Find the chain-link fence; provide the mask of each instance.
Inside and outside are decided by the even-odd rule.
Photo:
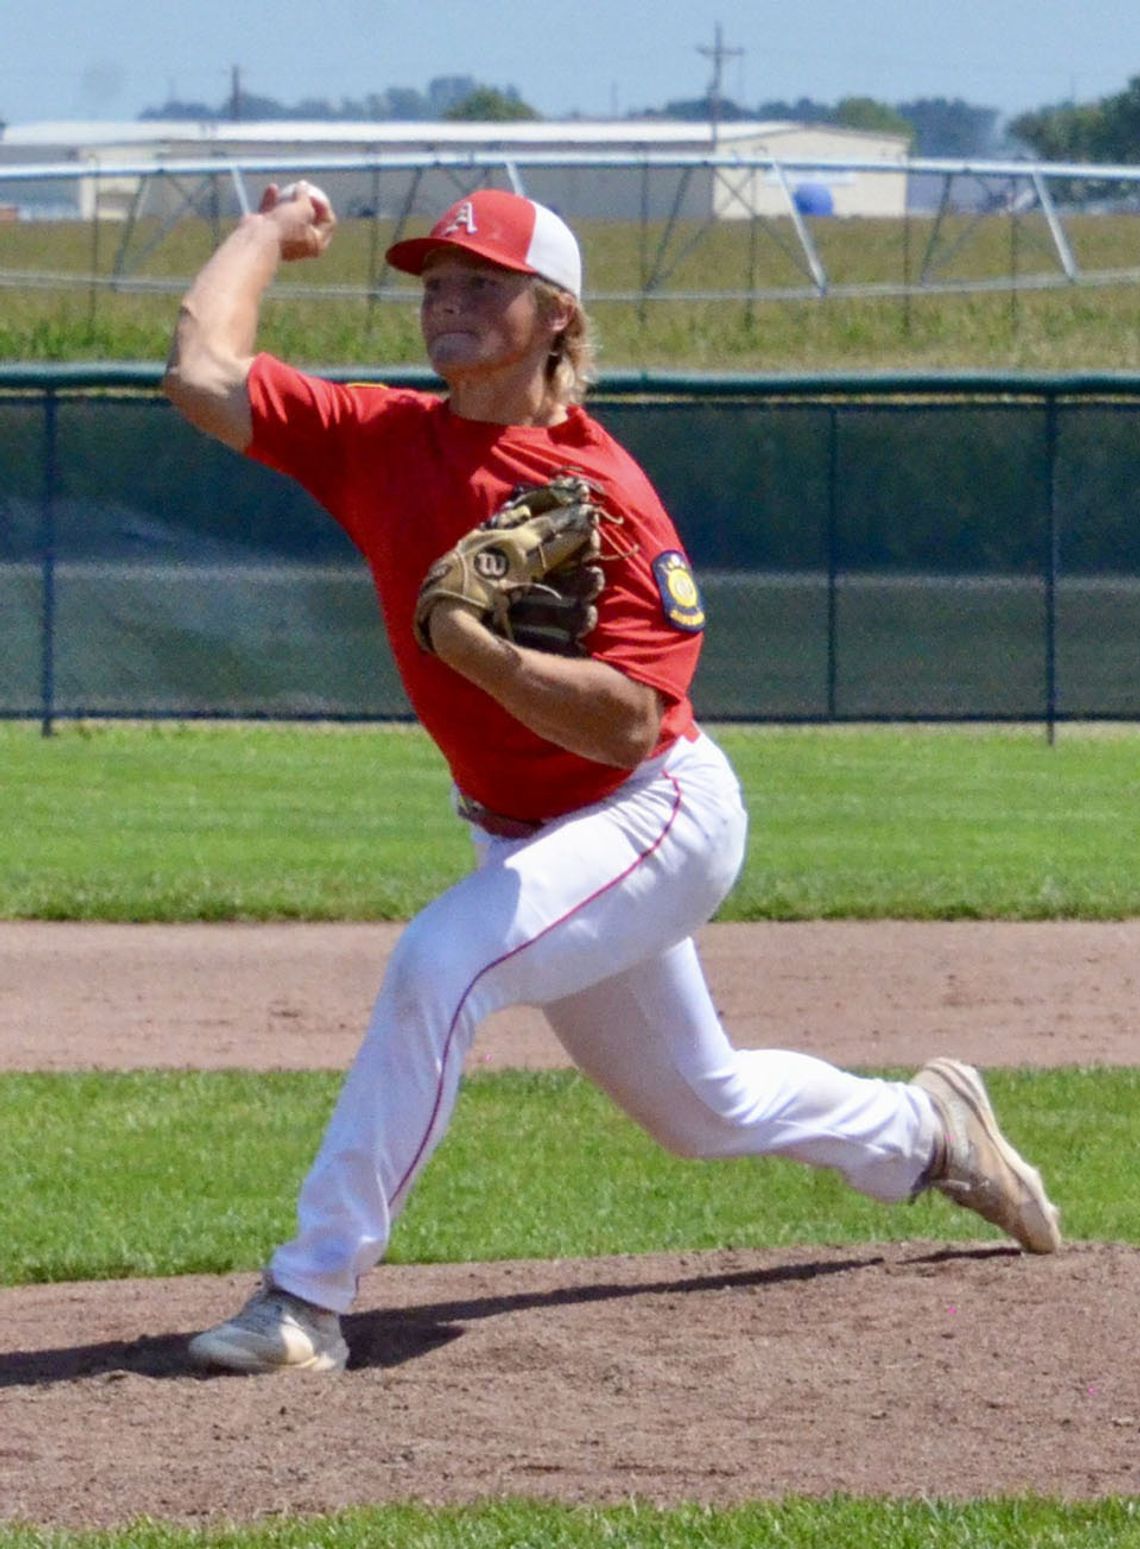
[[[694,696],[703,718],[748,721],[960,720],[1033,721],[1140,719],[1140,379],[1132,377],[728,378],[612,376],[602,381],[591,407],[644,464],[675,518],[704,590],[710,623]],[[97,717],[393,719],[411,714],[391,663],[365,566],[337,527],[298,486],[196,434],[158,396],[156,367],[10,368],[0,373],[0,717],[42,720]],[[384,380],[429,385],[423,372],[404,372]]]

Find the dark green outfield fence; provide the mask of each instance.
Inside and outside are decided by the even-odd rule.
[[[645,465],[675,518],[705,591],[710,627],[694,695],[705,719],[753,721],[1035,721],[1140,720],[1140,376],[981,374],[762,378],[611,373],[602,380],[591,407]],[[349,542],[300,488],[192,432],[157,393],[157,366],[0,367],[0,717],[55,720],[94,717],[397,719],[410,714],[380,630],[369,578]],[[428,387],[424,372],[391,371],[384,381]]]

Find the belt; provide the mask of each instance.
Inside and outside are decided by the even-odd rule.
[[[456,808],[458,815],[464,820],[476,825],[493,836],[514,839],[531,837],[545,825],[540,821],[515,818],[495,812],[462,792],[458,792]]]
[[[461,791],[457,791],[456,810],[461,818],[481,828],[492,836],[513,839],[530,838],[546,825],[543,821],[516,818],[495,812]],[[700,729],[691,721],[680,736],[691,743],[700,739]],[[664,758],[664,753],[657,756]]]

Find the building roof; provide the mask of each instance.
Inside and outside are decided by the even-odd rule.
[[[582,120],[486,122],[448,121],[313,121],[284,119],[257,121],[140,120],[128,121],[48,121],[7,126],[0,135],[0,144],[28,149],[68,147],[79,150],[113,146],[205,146],[222,143],[229,147],[287,144],[423,147],[497,147],[542,148],[554,145],[585,149],[619,145],[647,150],[709,145],[711,125],[698,121],[656,120]],[[719,124],[716,138],[722,148],[743,141],[767,140],[809,129],[852,141],[893,141],[901,137],[786,121],[734,121]]]

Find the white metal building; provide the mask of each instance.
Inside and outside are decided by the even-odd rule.
[[[185,181],[174,176],[139,177],[138,167],[207,160],[239,164],[237,183],[224,165],[209,183],[221,214],[233,214],[273,176],[264,166],[298,163],[297,170],[321,182],[342,214],[376,214],[404,219],[433,214],[482,181],[514,186],[573,218],[730,219],[788,214],[793,199],[815,212],[846,216],[902,216],[906,206],[906,141],[900,137],[784,122],[740,122],[712,125],[675,121],[575,121],[502,123],[426,122],[54,122],[9,126],[0,137],[0,203],[15,198],[26,212],[60,213],[69,205],[78,216],[135,214],[167,216],[190,201]],[[99,175],[4,183],[4,165],[98,170]],[[884,163],[884,173],[835,166],[783,171],[781,163],[808,160]],[[397,165],[406,158],[445,157],[449,165],[428,168]],[[722,158],[770,158],[774,165],[731,167]],[[670,156],[691,158],[687,166],[661,167]],[[715,154],[723,160],[713,168],[693,161]],[[462,159],[479,154],[480,161],[464,168]],[[496,169],[486,166],[487,157],[503,158]]]

